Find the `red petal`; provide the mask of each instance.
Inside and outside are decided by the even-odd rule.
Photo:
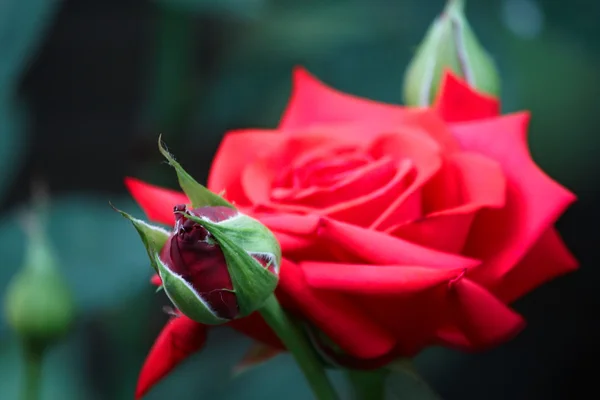
[[[573,271],[577,269],[578,262],[567,249],[559,235],[554,228],[550,228],[544,233],[530,251],[517,266],[512,269],[502,280],[498,286],[498,290],[495,291],[500,299],[507,303],[510,303],[544,283],[554,278]]]
[[[151,284],[158,286],[160,286],[162,285],[162,281],[159,275],[158,274],[154,274],[151,278]]]
[[[135,398],[138,399],[145,395],[151,387],[155,384],[192,353],[198,351],[204,344],[206,340],[206,327],[184,316],[180,316],[170,320],[159,335],[149,353],[141,370],[138,381]]]
[[[431,268],[416,266],[393,266],[329,263],[307,261],[300,264],[309,285],[314,288],[340,291],[351,294],[394,295],[402,296],[420,292],[453,279],[461,273],[464,269],[449,269]]]
[[[424,246],[452,253],[460,253],[465,245],[476,212],[483,208],[498,208],[504,206],[506,193],[506,184],[504,174],[499,164],[493,160],[475,153],[459,152],[447,155],[444,167],[423,189],[424,208],[430,212],[426,217],[420,220],[390,228],[385,230],[391,234]]]
[[[307,134],[301,136],[287,137],[287,139],[274,149],[272,154],[257,159],[245,167],[241,176],[241,185],[245,194],[252,204],[256,206],[270,203],[271,190],[274,181],[284,169],[294,162],[297,157],[304,155],[308,152],[332,144],[333,139],[321,134]]]
[[[254,160],[264,152],[269,150],[281,143],[282,137],[277,131],[261,130],[246,130],[230,132],[225,135],[213,160],[209,175],[207,187],[213,192],[218,193],[225,191],[226,197],[231,201],[243,203],[245,198],[241,190],[240,182],[241,174],[246,165]]]
[[[446,122],[452,122],[467,121],[494,117],[500,115],[500,103],[498,99],[492,96],[478,92],[472,88],[464,81],[453,74],[451,70],[445,70],[443,78],[440,93],[435,103],[434,107]]]
[[[456,137],[465,149],[481,153],[498,161],[503,168],[507,181],[507,195],[505,207],[495,210],[487,209],[480,212],[473,226],[464,254],[484,261],[483,267],[475,269],[470,278],[487,287],[494,287],[524,256],[545,231],[549,229],[566,208],[575,200],[573,194],[544,174],[535,164],[531,158],[527,148],[526,139],[527,123],[530,116],[526,113],[519,113],[494,119],[465,124],[458,124],[453,127]]]
[[[357,306],[339,294],[316,290],[307,285],[302,270],[294,263],[284,260],[280,277],[280,289],[285,292],[290,301],[294,302],[295,307],[345,351],[353,356],[361,358],[373,358],[381,356],[392,350],[395,344],[394,337],[375,322]]]
[[[434,140],[414,130],[403,130],[397,134],[385,135],[374,141],[371,151],[375,157],[388,156],[396,160],[408,159],[412,162],[416,171],[416,175],[407,189],[392,198],[385,209],[379,211],[377,219],[369,225],[371,229],[382,230],[388,227],[413,220],[420,217],[421,187],[441,168],[440,147]]]
[[[322,219],[319,226],[316,240],[323,240],[332,246],[338,246],[350,255],[358,263],[381,265],[397,265],[422,266],[445,269],[471,268],[479,264],[478,260],[441,252],[414,244],[381,232],[364,229],[359,227],[332,220]]]
[[[454,327],[440,330],[439,335],[442,342],[461,349],[475,351],[489,349],[510,339],[523,329],[525,323],[521,316],[513,311],[489,292],[469,279],[465,278],[456,281],[450,289],[447,297],[449,310],[448,315],[453,321]]]
[[[343,93],[329,87],[310,74],[304,68],[296,67],[293,73],[293,87],[290,102],[281,120],[279,128],[286,130],[302,128],[317,124],[352,122],[375,122],[401,119],[406,111],[404,107],[386,104]]]
[[[401,194],[405,193],[413,187],[415,170],[412,161],[406,160],[393,169],[391,176],[382,174],[377,177],[372,174],[367,175],[355,183],[364,182],[360,185],[349,186],[344,189],[348,195],[348,200],[320,210],[319,214],[359,226],[367,227],[373,224],[381,214],[381,210],[386,208]],[[420,202],[416,201],[405,201],[402,210],[395,215],[399,218],[411,220],[420,216],[421,211]],[[411,197],[409,192],[404,198]],[[333,199],[337,198],[334,193]]]
[[[156,222],[168,225],[174,225],[174,221],[173,207],[178,204],[185,204],[190,202],[185,194],[175,191],[148,184],[135,178],[126,177],[125,182],[127,188],[133,197],[140,206],[150,220]]]
[[[233,320],[227,323],[227,325],[245,334],[253,339],[269,345],[276,348],[281,349],[285,348],[278,337],[267,324],[258,312],[255,312],[246,317]]]

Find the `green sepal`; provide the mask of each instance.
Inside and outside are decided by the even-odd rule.
[[[167,241],[170,235],[168,231],[160,227],[149,224],[142,220],[134,218],[134,217],[127,213],[118,209],[111,204],[110,204],[113,209],[131,222],[137,231],[145,247],[149,257],[152,266],[158,273],[158,268],[155,262],[154,254],[159,253]]]
[[[164,147],[162,143],[161,136],[159,136],[158,146],[161,153],[167,160],[168,162],[176,171],[181,189],[183,190],[191,202],[193,208],[208,206],[223,206],[235,209],[233,205],[225,200],[224,198],[212,192],[202,185],[198,183],[195,179],[186,172],[183,168]]]
[[[252,257],[251,253],[264,254],[270,254],[277,272],[281,261],[281,250],[278,242],[269,230],[258,221],[242,214],[220,222],[212,222],[192,214],[185,214],[187,218],[201,225],[211,233],[223,251],[240,311],[239,317],[244,317],[259,309],[274,291],[278,283],[278,275],[272,273]]]
[[[195,321],[203,324],[212,325],[219,325],[228,322],[228,320],[218,317],[210,307],[192,287],[179,275],[173,272],[161,261],[158,253],[155,253],[153,259],[158,268],[158,272],[161,278],[163,287],[165,292],[175,307],[185,315]]]
[[[434,102],[439,91],[444,71],[448,69],[458,76],[462,78],[471,86],[479,91],[498,97],[500,90],[500,81],[497,69],[493,60],[480,43],[469,24],[464,12],[464,2],[459,0],[449,0],[444,11],[430,26],[414,57],[411,61],[405,73],[403,95],[405,104],[411,106],[428,106]]]

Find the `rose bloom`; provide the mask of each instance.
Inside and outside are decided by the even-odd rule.
[[[470,351],[483,350],[512,338],[524,325],[523,319],[507,305],[541,284],[576,268],[576,263],[552,225],[576,197],[542,172],[530,157],[527,144],[528,112],[500,115],[499,100],[476,92],[450,73],[445,74],[441,92],[432,108],[410,108],[376,102],[335,91],[299,68],[294,72],[292,97],[277,129],[248,129],[227,133],[209,171],[208,188],[232,201],[242,211],[258,219],[273,231],[282,246],[283,258],[277,296],[287,310],[299,316],[337,345],[341,352],[322,346],[338,363],[355,368],[377,368],[399,357],[413,356],[426,346],[439,345]],[[206,328],[182,316],[170,320],[151,351],[139,378],[139,396],[184,358],[204,344]],[[188,202],[183,194],[127,178],[126,185],[151,221],[173,225],[173,205]],[[230,324],[255,339],[276,347],[282,346],[257,313]]]

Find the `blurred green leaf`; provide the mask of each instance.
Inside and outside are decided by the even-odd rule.
[[[59,267],[72,288],[77,306],[81,312],[86,313],[119,304],[137,291],[147,287],[150,294],[153,290],[149,283],[152,270],[142,244],[134,228],[108,205],[108,199],[96,198],[89,196],[66,196],[53,199],[50,205],[47,231],[50,240],[56,251]],[[2,257],[0,268],[0,294],[4,293],[7,281],[22,264],[24,254],[25,236],[19,224],[19,209],[7,218],[0,221],[0,253]],[[135,204],[129,199],[113,199],[115,204],[127,210],[137,210]]]

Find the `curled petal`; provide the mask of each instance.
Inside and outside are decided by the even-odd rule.
[[[441,252],[414,244],[398,238],[393,237],[385,233],[365,229],[333,220],[321,219],[317,235],[317,240],[325,240],[331,245],[338,246],[350,255],[356,260],[361,260],[365,263],[379,265],[413,265],[444,269],[471,268],[479,264],[478,260]]]
[[[544,233],[529,252],[518,265],[511,270],[502,280],[495,289],[497,296],[505,302],[510,303],[542,284],[554,278],[573,271],[577,269],[578,265],[577,261],[566,247],[555,228],[550,228]]]
[[[466,277],[458,280],[452,284],[448,291],[447,299],[448,315],[451,319],[451,326],[440,330],[438,335],[442,342],[457,348],[472,351],[477,351],[489,349],[509,340],[522,330],[525,324],[521,316],[509,308],[502,302],[485,289]]]
[[[184,316],[179,316],[170,320],[159,335],[149,353],[141,370],[138,380],[135,397],[138,399],[145,395],[150,389],[154,385],[191,354],[199,350],[204,344],[206,340],[206,327]]]
[[[380,296],[389,295],[408,295],[420,292],[449,281],[462,273],[462,269],[444,269],[415,266],[398,266],[392,265],[388,266],[313,262],[308,261],[299,264],[304,272],[308,284],[315,288],[333,290],[353,294],[360,294]]]
[[[286,294],[291,305],[305,315],[320,329],[345,351],[353,356],[361,358],[372,358],[379,357],[389,352],[395,345],[395,337],[376,323],[356,305],[339,294],[323,291],[319,291],[312,288],[306,283],[303,273],[299,266],[284,259],[280,277],[280,287]]]
[[[506,189],[506,181],[501,167],[496,161],[478,154],[466,152],[458,152],[447,156],[444,162],[445,166],[434,178],[430,180],[423,190],[423,203],[427,213],[425,217],[416,221],[391,227],[385,230],[391,234],[424,246],[452,253],[461,253],[466,241],[476,214],[480,210],[486,208],[499,208],[505,205]]]
[[[245,198],[240,185],[240,175],[246,166],[264,152],[268,151],[280,143],[282,137],[277,131],[261,130],[245,130],[226,133],[213,160],[208,179],[207,187],[213,192],[218,193],[225,191],[227,198],[237,202],[243,203]]]
[[[295,67],[293,74],[293,88],[290,102],[282,117],[279,128],[285,130],[305,128],[314,124],[353,122],[371,122],[400,120],[407,111],[404,107],[386,104],[343,93],[329,87],[300,67]]]
[[[464,81],[453,74],[450,70],[445,70],[440,91],[435,103],[434,108],[445,121],[450,122],[468,121],[494,117],[500,115],[500,103],[497,98],[478,92],[472,88]]]
[[[128,177],[125,180],[126,187],[150,220],[156,222],[168,225],[174,225],[175,221],[173,211],[173,207],[178,204],[185,204],[190,202],[185,194],[146,183],[137,179]]]
[[[507,181],[506,205],[500,209],[486,209],[481,211],[474,222],[470,235],[464,250],[465,255],[486,261],[484,267],[474,270],[471,279],[487,287],[495,287],[512,268],[517,265],[545,231],[549,229],[563,212],[575,199],[574,195],[546,175],[535,165],[528,151],[526,140],[527,125],[529,118],[528,113],[518,113],[489,120],[453,125],[453,132],[465,150],[477,152],[496,160],[503,168]]]

